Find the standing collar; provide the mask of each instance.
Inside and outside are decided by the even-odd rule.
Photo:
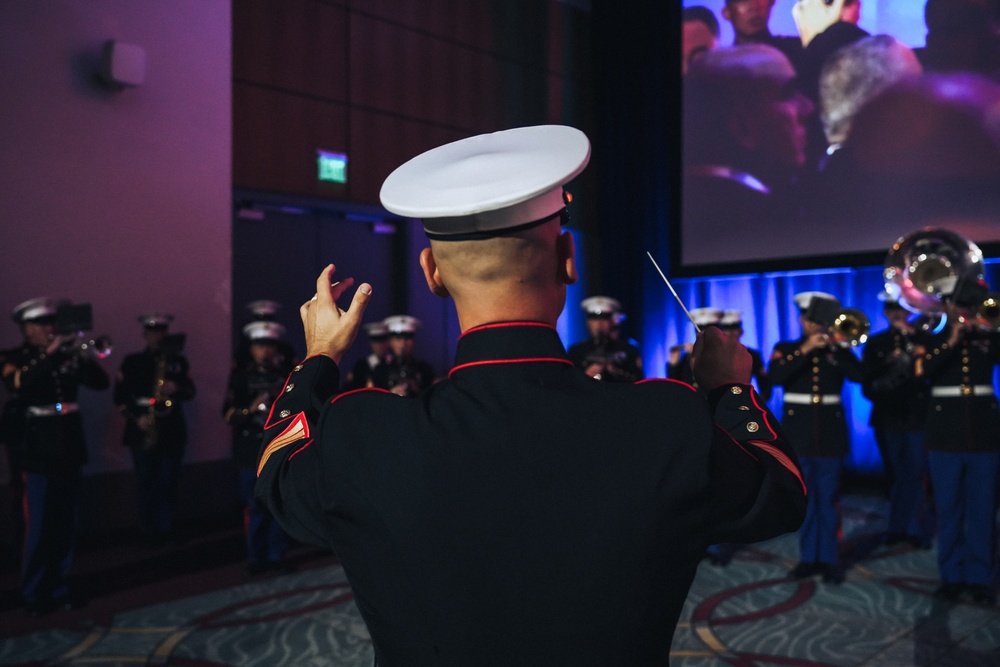
[[[549,325],[538,322],[522,321],[524,322],[501,322],[482,325],[468,330],[459,339],[456,354],[456,360],[449,376],[461,369],[488,364],[507,363],[551,362],[571,365],[562,342],[554,328]]]

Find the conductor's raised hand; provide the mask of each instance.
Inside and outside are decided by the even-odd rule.
[[[692,352],[693,360],[692,371],[699,388],[706,393],[719,386],[729,384],[749,384],[751,375],[752,361],[749,351],[735,338],[724,333],[716,327],[708,327],[698,335]]]
[[[300,313],[304,327],[307,356],[321,354],[329,357],[339,364],[344,354],[354,342],[361,324],[372,290],[370,284],[362,283],[356,290],[349,308],[345,311],[339,308],[336,303],[337,299],[354,284],[354,279],[350,278],[331,284],[331,279],[336,267],[331,263],[321,273],[317,279],[315,296],[301,306]]]

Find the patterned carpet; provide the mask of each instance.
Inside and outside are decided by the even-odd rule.
[[[791,580],[786,575],[797,560],[797,543],[794,535],[738,549],[726,567],[702,563],[672,645],[672,666],[731,666],[743,667],[861,665],[874,667],[914,665],[978,667],[1000,665],[1000,610],[977,607],[968,602],[944,603],[929,595],[938,584],[933,551],[880,544],[886,506],[879,498],[847,495],[842,501],[844,562],[850,565],[843,585],[825,584],[817,579]],[[205,568],[157,575],[154,569],[184,561],[183,553],[161,553],[145,579],[116,586],[111,584],[125,566],[108,553],[81,556],[83,575],[96,584],[91,590],[112,592],[93,595],[87,607],[34,620],[8,603],[0,606],[0,665],[172,665],[180,667],[297,665],[351,667],[372,665],[371,643],[339,566],[328,557],[307,551],[297,551],[299,570],[289,574],[247,578],[238,557],[239,533],[231,530],[226,535],[190,540],[181,551],[190,554],[209,552],[216,555]],[[5,578],[1,592],[9,602],[11,577]]]

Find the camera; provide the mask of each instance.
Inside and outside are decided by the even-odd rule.
[[[76,334],[80,332],[91,331],[93,327],[92,312],[92,306],[88,303],[83,304],[68,304],[60,305],[56,312],[56,332],[60,335]]]

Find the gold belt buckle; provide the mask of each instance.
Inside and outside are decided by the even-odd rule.
[[[973,393],[973,387],[969,385],[960,385],[961,396],[971,396]]]
[[[811,397],[811,403],[814,404],[818,404],[822,403],[822,396],[819,394],[812,394]]]

